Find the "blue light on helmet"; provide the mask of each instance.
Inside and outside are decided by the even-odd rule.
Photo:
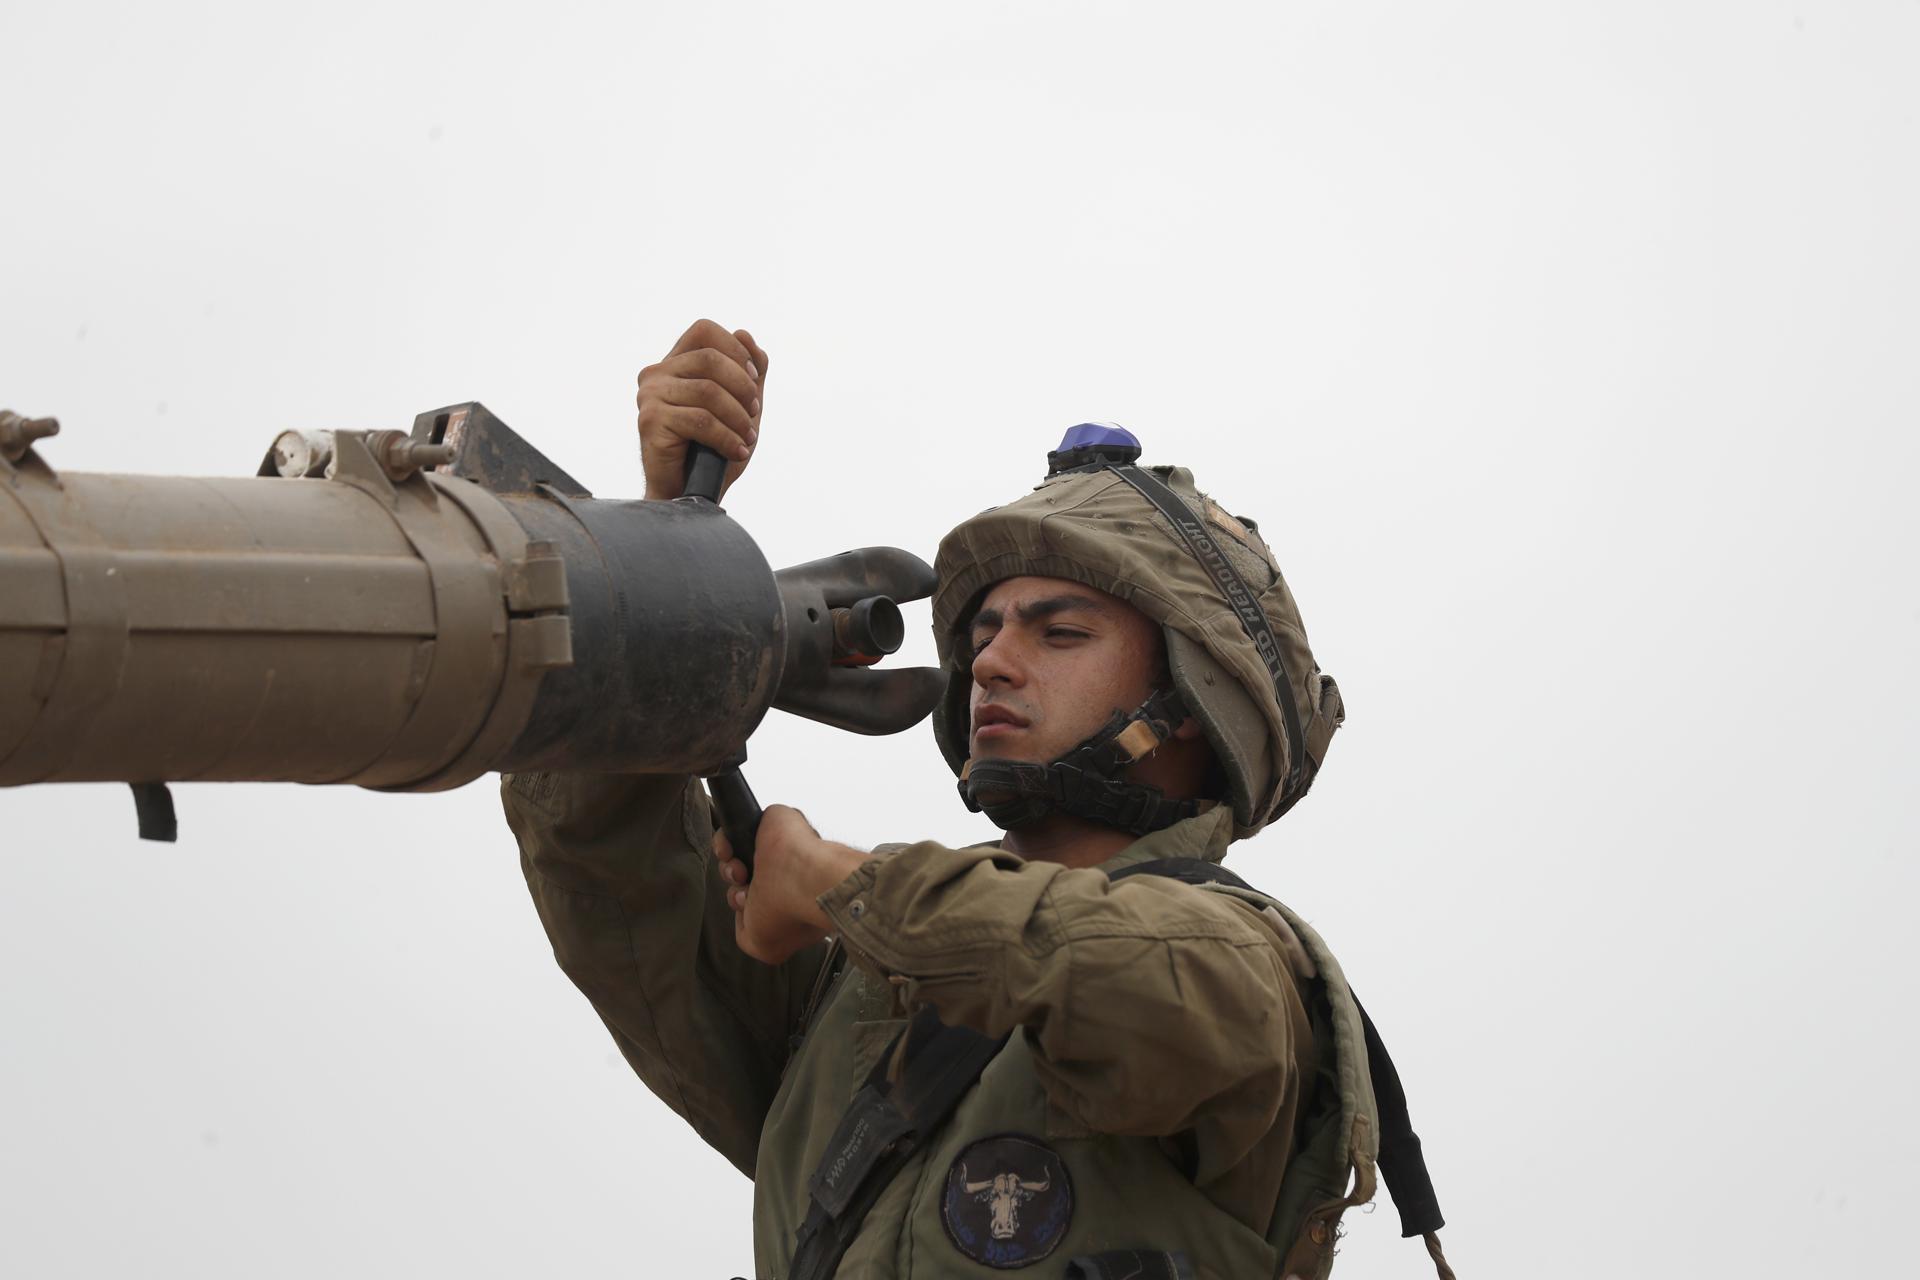
[[[1063,437],[1058,448],[1048,454],[1048,477],[1066,472],[1086,469],[1090,470],[1111,464],[1127,464],[1136,462],[1143,450],[1135,434],[1113,422],[1084,422],[1069,428]]]

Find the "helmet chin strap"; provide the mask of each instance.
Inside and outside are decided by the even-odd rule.
[[[1057,812],[1069,814],[1142,836],[1200,812],[1198,801],[1169,799],[1156,787],[1120,779],[1121,770],[1152,753],[1171,737],[1188,715],[1178,692],[1170,686],[1156,691],[1131,713],[1117,713],[1106,726],[1056,760],[1043,764],[993,759],[968,760],[957,785],[970,811],[983,812],[1003,830],[1025,825]]]

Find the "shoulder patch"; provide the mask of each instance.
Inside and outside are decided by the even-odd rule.
[[[1019,1269],[1047,1258],[1067,1232],[1073,1213],[1073,1190],[1065,1165],[1056,1152],[1034,1137],[1008,1133],[979,1141],[967,1146],[951,1164],[943,1191],[942,1221],[953,1245],[971,1260],[998,1269]]]

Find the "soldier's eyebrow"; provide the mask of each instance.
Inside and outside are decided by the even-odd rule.
[[[1111,611],[1104,602],[1095,597],[1075,594],[1067,594],[1021,603],[1014,610],[1021,620],[1030,623],[1039,622],[1063,612],[1079,609],[1104,617],[1111,616]],[[1005,615],[1002,610],[989,608],[976,614],[969,628],[970,633],[976,634],[984,628],[996,629],[1004,625]]]
[[[1104,617],[1110,615],[1110,610],[1096,597],[1074,594],[1051,597],[1026,603],[1016,606],[1016,611],[1023,621],[1033,622],[1042,621],[1059,613],[1076,609],[1082,609]]]

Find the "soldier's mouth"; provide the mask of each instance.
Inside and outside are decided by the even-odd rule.
[[[977,738],[997,730],[1011,731],[1028,727],[1028,720],[1004,706],[995,704],[982,704],[974,709],[974,736]]]
[[[973,738],[976,745],[1010,737],[1028,728],[1029,722],[1006,707],[997,705],[983,705],[975,708]]]

